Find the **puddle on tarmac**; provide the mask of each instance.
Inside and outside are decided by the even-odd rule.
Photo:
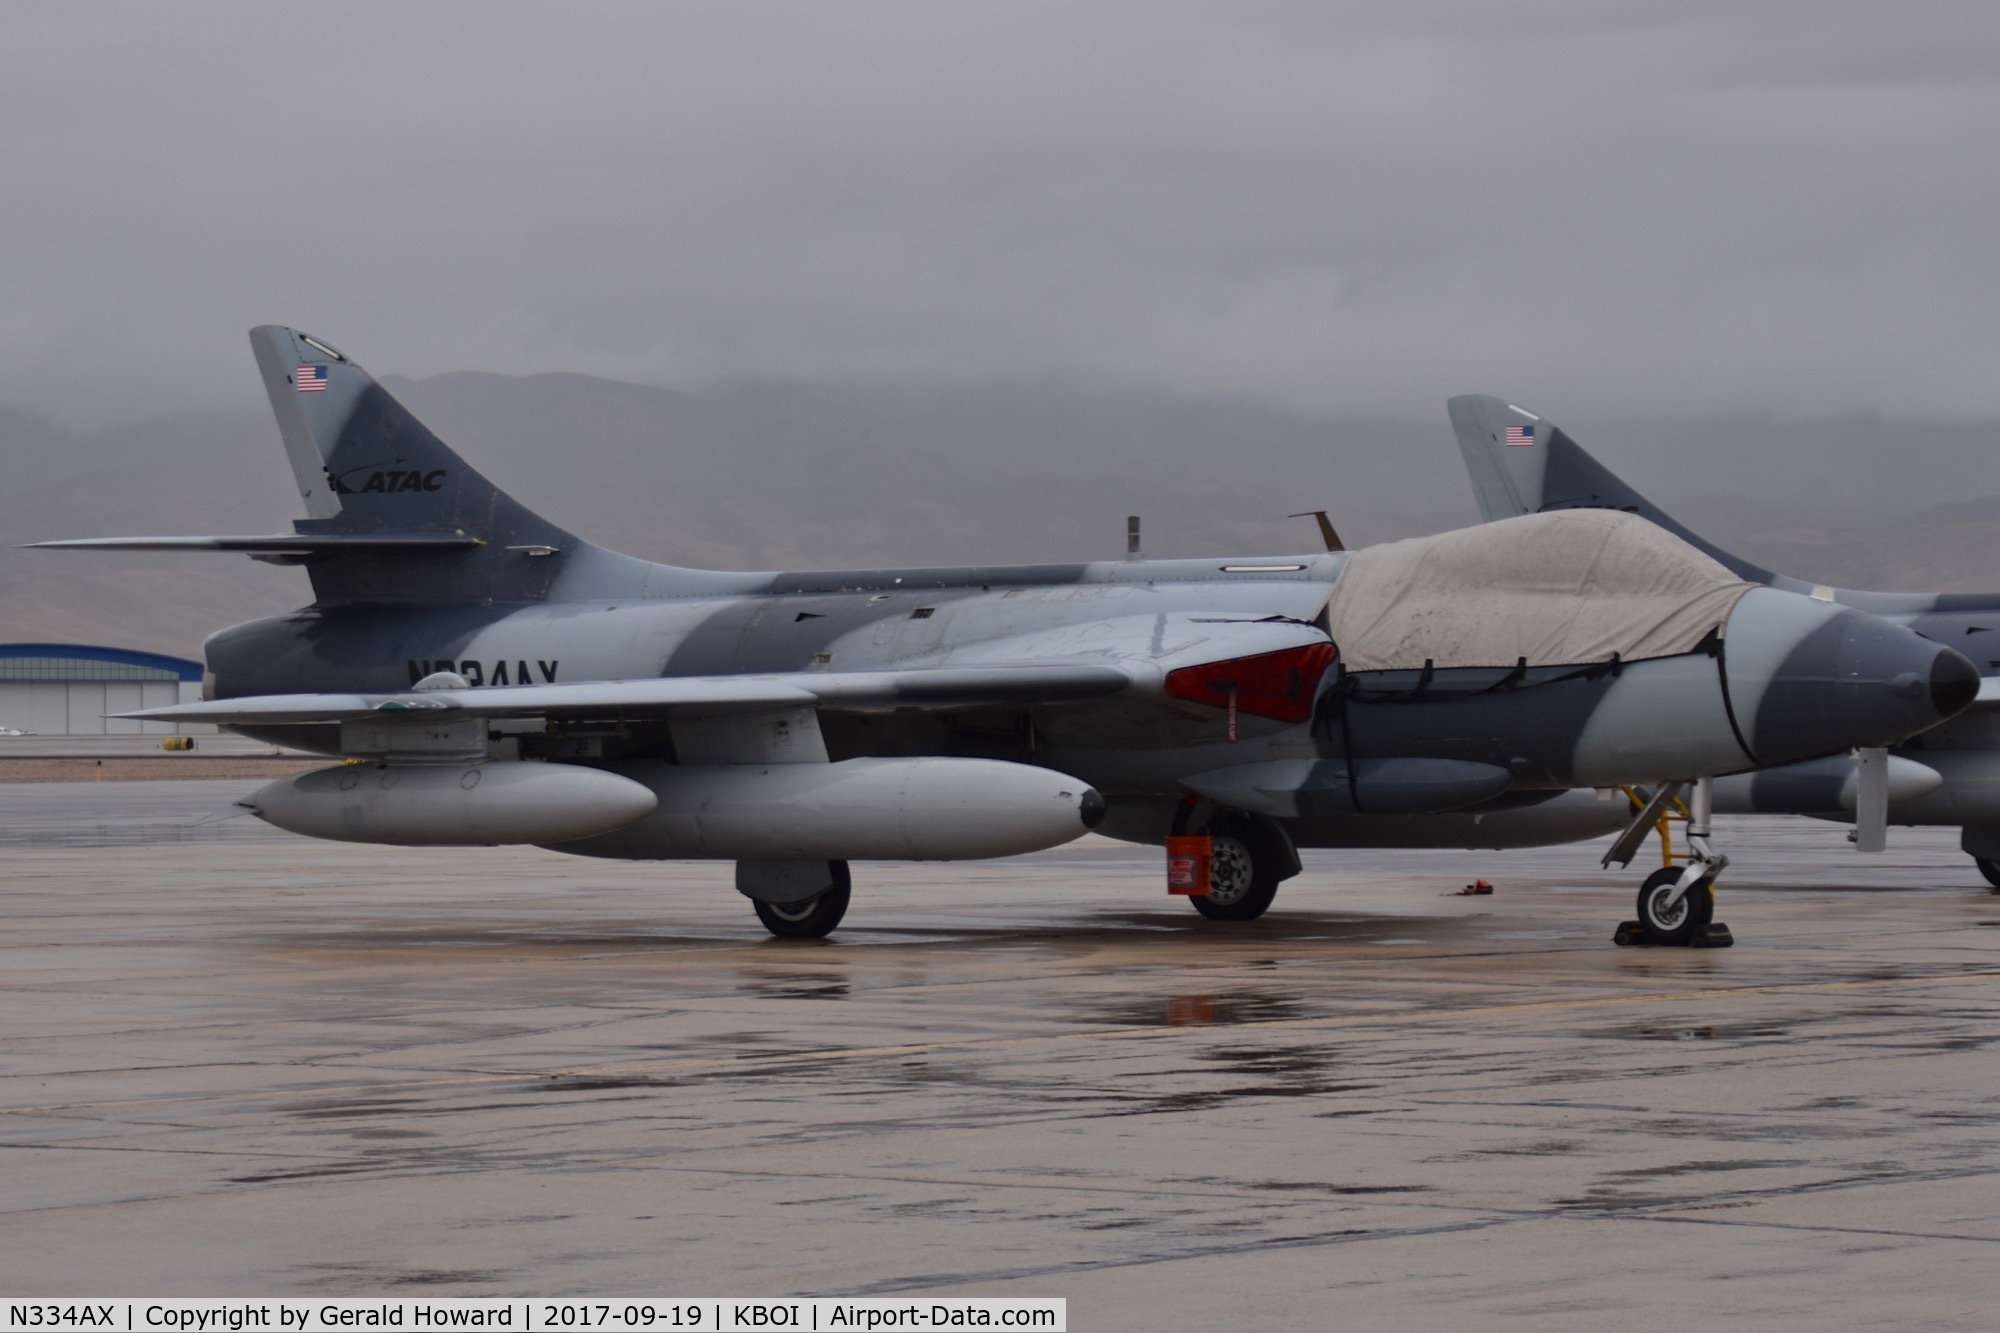
[[[1738,1171],[1795,1168],[1809,1165],[1804,1159],[1724,1159],[1720,1160],[1699,1160],[1651,1167],[1635,1168],[1607,1173],[1610,1177],[1622,1179],[1656,1178]]]
[[[414,1098],[388,1099],[360,1100],[343,1103],[323,1103],[288,1109],[291,1115],[304,1120],[343,1119],[382,1115],[408,1114],[420,1103]]]
[[[666,1088],[680,1086],[673,1080],[641,1076],[627,1077],[557,1077],[545,1078],[531,1085],[530,1090],[537,1092],[577,1092],[645,1088]]]
[[[1765,1041],[1792,1037],[1792,1028],[1775,1024],[1710,1024],[1634,1023],[1594,1029],[1565,1029],[1549,1031],[1538,1035],[1568,1040],[1581,1038],[1641,1041],[1686,1042],[1709,1041]]]
[[[1309,1011],[1294,998],[1249,992],[1230,993],[1192,993],[1123,1001],[1079,1016],[1081,1021],[1115,1027],[1184,1027],[1221,1026],[1294,1020],[1311,1016]]]
[[[328,1177],[344,1176],[380,1169],[381,1164],[373,1161],[330,1164],[323,1166],[292,1168],[227,1177],[230,1183],[250,1184],[283,1183]]]
[[[1359,1196],[1433,1192],[1434,1186],[1419,1184],[1363,1184],[1300,1180],[1243,1180],[1231,1177],[1206,1175],[1191,1177],[1168,1177],[1166,1184],[1233,1189],[1241,1188],[1264,1192],[1291,1193],[1310,1193],[1343,1196]]]
[[[1333,1072],[1340,1064],[1338,1048],[1328,1046],[1244,1044],[1208,1047],[1195,1055],[1205,1065],[1173,1071],[1171,1076],[1249,1078],[1254,1081],[1218,1088],[1211,1087],[1165,1094],[1146,1100],[1145,1109],[1155,1111],[1209,1110],[1238,1100],[1283,1097],[1318,1097],[1377,1090],[1379,1082],[1333,1082]]]
[[[1551,1157],[1572,1155],[1581,1151],[1581,1146],[1573,1140],[1545,1140],[1519,1144],[1473,1149],[1429,1159],[1437,1161],[1468,1161],[1495,1158],[1522,1157]]]
[[[815,1000],[846,999],[851,995],[850,983],[844,977],[788,975],[781,977],[758,978],[748,981],[743,988],[745,992],[757,998]]]
[[[1319,1182],[1268,1181],[1250,1182],[1248,1187],[1259,1191],[1320,1193],[1339,1196],[1374,1195],[1431,1192],[1434,1187],[1420,1184],[1402,1185],[1341,1185]]]
[[[1211,1048],[1200,1053],[1199,1059],[1226,1065],[1235,1071],[1253,1074],[1282,1075],[1320,1072],[1335,1064],[1334,1053],[1330,1048],[1299,1046],[1234,1046]]]
[[[313,1275],[307,1284],[316,1290],[364,1292],[373,1289],[401,1287],[433,1287],[463,1285],[491,1285],[509,1274],[504,1270],[392,1269],[356,1264],[312,1264],[296,1266],[296,1272]]]

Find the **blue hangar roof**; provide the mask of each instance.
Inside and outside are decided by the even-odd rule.
[[[156,653],[94,645],[51,643],[0,643],[0,681],[200,681],[204,665],[196,661]]]

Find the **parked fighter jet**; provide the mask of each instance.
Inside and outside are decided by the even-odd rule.
[[[1963,847],[1989,882],[2000,891],[2000,676],[2000,662],[1990,650],[1975,654],[1985,680],[1972,710],[1880,756],[1862,754],[1769,766],[1715,784],[1714,807],[1725,812],[1799,814],[1856,824],[1855,839],[1861,850],[1880,850],[1884,823],[1960,825]],[[1748,581],[1805,595],[1824,604],[1854,607],[1908,626],[1929,639],[1973,652],[1981,635],[2000,630],[2000,594],[1909,594],[1846,590],[1812,583],[1770,571],[1725,551],[1688,530],[1599,463],[1559,427],[1499,398],[1469,394],[1449,400],[1450,416],[1485,520],[1498,521],[1529,514],[1594,509],[1640,515],[1676,534]]]
[[[720,573],[653,564],[595,547],[528,511],[469,467],[351,360],[323,340],[269,325],[250,335],[307,513],[287,535],[95,539],[47,546],[224,551],[305,566],[316,600],[300,612],[226,629],[207,640],[205,701],[129,715],[150,720],[207,722],[351,761],[270,784],[247,802],[265,821],[309,836],[404,845],[539,844],[588,856],[734,859],[737,886],[776,935],[824,936],[847,909],[850,860],[983,858],[1056,846],[1092,827],[1141,844],[1204,831],[1213,837],[1213,873],[1200,912],[1237,921],[1262,914],[1304,845],[1555,842],[1609,829],[1621,812],[1564,790],[1739,769],[1752,731],[1761,757],[1789,760],[1899,740],[1960,711],[1977,686],[1960,655],[1860,612],[1749,583],[1657,526],[1616,512],[1543,515],[1345,554],[806,573]],[[1675,904],[1692,921],[1705,891]]]

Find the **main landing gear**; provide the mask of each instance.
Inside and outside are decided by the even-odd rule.
[[[2000,893],[2000,824],[1968,824],[1961,828],[1961,849],[1974,860],[1975,866],[1996,893]]]
[[[1646,878],[1637,895],[1637,920],[1620,924],[1613,942],[1622,946],[1729,947],[1734,941],[1726,925],[1713,921],[1715,879],[1728,864],[1727,856],[1714,851],[1708,840],[1712,815],[1712,781],[1706,777],[1694,780],[1691,806],[1680,798],[1686,781],[1665,782],[1650,795],[1630,788],[1625,790],[1634,810],[1633,819],[1603,859],[1603,866],[1628,865],[1645,838],[1655,833],[1660,837],[1663,865]],[[1687,852],[1677,858],[1673,845],[1672,824],[1684,823]]]
[[[1208,822],[1206,830],[1212,839],[1208,894],[1188,898],[1196,911],[1209,920],[1242,922],[1258,919],[1270,907],[1281,882],[1299,873],[1300,865],[1296,850],[1282,828],[1266,818],[1230,811],[1218,811]]]
[[[786,868],[773,873],[773,879],[803,873],[825,886],[813,896],[784,901],[753,897],[753,907],[758,918],[773,936],[790,939],[820,939],[828,935],[840,924],[848,907],[851,894],[851,878],[848,863],[844,861],[794,862],[739,863],[738,880],[740,890],[748,883],[756,887],[756,881],[746,876],[743,866],[756,865]]]

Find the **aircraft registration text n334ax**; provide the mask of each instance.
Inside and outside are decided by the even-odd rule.
[[[329,342],[267,325],[250,337],[307,514],[286,535],[98,538],[52,546],[234,552],[305,567],[316,599],[295,613],[227,628],[208,639],[205,700],[128,716],[205,723],[354,761],[270,783],[245,803],[270,824],[315,837],[410,845],[538,844],[592,857],[729,859],[763,923],[778,935],[823,936],[847,910],[850,860],[992,858],[1055,846],[1092,829],[1141,844],[1187,833],[1212,837],[1212,879],[1193,905],[1209,918],[1246,921],[1263,913],[1305,846],[1517,846],[1599,835],[1624,822],[1625,810],[1577,789],[1712,775],[1898,742],[1957,713],[1974,698],[1977,674],[1957,653],[1865,612],[1751,582],[1644,518],[1602,510],[1541,514],[1348,553],[814,572],[715,572],[648,563],[583,542],[500,492]]]

